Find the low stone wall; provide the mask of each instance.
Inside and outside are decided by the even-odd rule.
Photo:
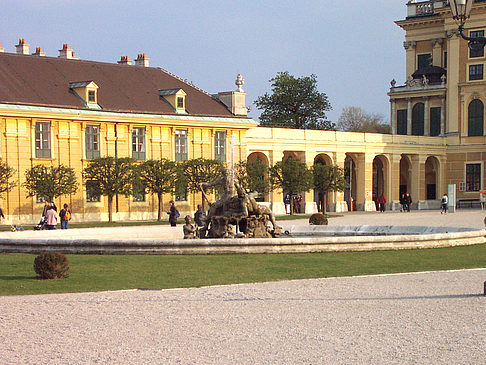
[[[113,239],[100,237],[94,238],[82,238],[57,236],[49,238],[41,238],[27,237],[23,239],[0,237],[0,253],[38,253],[46,251],[57,251],[69,254],[229,254],[296,253],[359,251],[386,250],[445,247],[480,244],[486,243],[486,230],[438,227],[421,227],[424,233],[416,233],[418,227],[408,227],[388,226],[389,231],[395,231],[395,234],[384,234],[374,235],[372,231],[376,233],[383,230],[384,226],[355,226],[354,232],[358,235],[339,234],[339,232],[332,236],[320,235],[323,231],[329,233],[332,229],[342,232],[350,232],[350,226],[336,227],[328,227],[316,226],[298,230],[290,230],[290,235],[277,239],[213,239],[191,240],[164,238],[150,238],[145,236]],[[412,234],[401,232],[408,229]],[[432,234],[433,228],[438,230]]]

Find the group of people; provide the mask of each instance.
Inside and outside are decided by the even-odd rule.
[[[294,213],[303,213],[303,198],[301,194],[291,196],[290,193],[286,193],[284,197],[284,203],[286,214],[291,214],[291,204],[293,205],[293,209]]]
[[[169,211],[168,209],[167,213],[169,216],[169,221],[170,225],[174,227],[177,225],[177,221],[180,216],[180,214],[178,210],[175,205],[175,201],[170,201],[169,206]],[[197,205],[197,210],[194,215],[194,221],[198,227],[202,227],[205,225],[206,219],[206,214],[203,209],[201,205]]]
[[[410,208],[412,201],[412,197],[411,199],[410,193],[402,193],[400,197],[401,211],[402,212],[410,212]]]
[[[50,202],[46,200],[45,203],[42,215],[42,220],[40,221],[45,223],[45,230],[55,230],[59,219],[61,223],[61,229],[68,229],[68,224],[71,219],[71,212],[68,207],[68,204],[64,204],[58,215],[57,208],[54,202],[50,200]]]

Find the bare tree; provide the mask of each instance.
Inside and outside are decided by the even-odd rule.
[[[390,132],[390,125],[383,122],[383,115],[367,113],[363,108],[352,106],[344,107],[337,123],[338,129],[342,131],[361,132],[365,132],[389,134]]]

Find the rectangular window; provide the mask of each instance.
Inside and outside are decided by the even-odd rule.
[[[470,65],[469,68],[469,80],[482,80],[483,78],[483,65],[481,64],[477,64],[479,65]]]
[[[401,110],[397,110],[397,134],[400,135],[407,135],[407,109],[403,109]]]
[[[226,162],[226,131],[216,131],[214,139],[215,153],[215,160],[223,162]]]
[[[184,98],[182,97],[177,97],[177,108],[183,109],[184,107]]]
[[[449,53],[445,52],[444,53],[444,59],[443,61],[444,69],[447,69],[447,54]]]
[[[132,187],[132,193],[133,201],[136,202],[145,202],[145,186],[143,182],[139,179],[138,180],[133,182]]]
[[[95,159],[100,157],[100,125],[87,125],[85,130],[86,148],[86,159]]]
[[[481,47],[478,49],[469,49],[469,57],[471,58],[484,57],[484,49],[485,48]],[[477,31],[471,31],[470,33],[470,37],[473,38],[480,37],[484,37],[484,30],[481,30]]]
[[[469,192],[473,192],[480,191],[481,187],[481,164],[479,163],[469,163],[471,164],[466,164],[466,191]]]
[[[179,129],[175,131],[175,160],[178,161],[184,161],[188,159],[187,138],[188,134],[187,130],[181,130]]]
[[[425,54],[421,54],[417,56],[417,62],[418,66],[417,69],[421,69],[427,66],[433,65],[432,64],[432,55],[429,53]]]
[[[94,90],[89,90],[88,93],[88,102],[92,103],[96,102],[96,95]]]
[[[136,160],[145,160],[146,156],[145,151],[145,127],[134,127],[132,130],[132,157]]]
[[[36,158],[51,158],[50,132],[50,122],[36,122],[35,127],[35,152]]]
[[[86,180],[86,201],[89,202],[100,202],[100,200],[99,185],[97,181],[92,180],[88,180],[87,182]]]
[[[430,110],[430,136],[439,136],[440,132],[441,122],[441,107],[431,107]]]

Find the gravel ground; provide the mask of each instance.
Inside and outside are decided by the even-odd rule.
[[[308,364],[484,364],[486,357],[486,296],[482,295],[486,269],[363,277],[306,280],[158,291],[132,291],[30,296],[0,297],[0,364]]]

